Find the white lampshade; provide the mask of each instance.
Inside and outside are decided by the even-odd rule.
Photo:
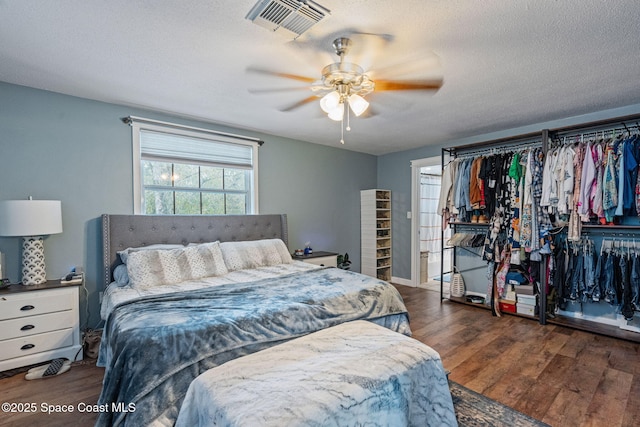
[[[343,119],[344,115],[344,103],[340,103],[335,107],[328,113],[328,117],[333,120],[336,121],[340,121]]]
[[[62,226],[61,201],[45,200],[6,200],[0,202],[0,236],[40,236],[61,233],[63,230]]]
[[[369,104],[361,95],[353,94],[348,97],[349,104],[352,110],[356,116],[360,116],[368,108]]]
[[[0,236],[18,236],[23,237],[22,256],[22,285],[38,285],[46,283],[46,267],[43,242],[43,236],[62,232],[61,202],[48,200],[12,200],[0,201]]]
[[[331,113],[340,103],[340,96],[337,91],[331,91],[320,100],[320,105],[322,109],[325,113]]]

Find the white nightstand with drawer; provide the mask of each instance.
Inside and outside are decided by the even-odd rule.
[[[79,285],[62,285],[58,279],[42,285],[29,286],[13,285],[8,289],[0,291],[0,371],[47,361],[58,358],[66,358],[72,361],[78,356],[78,360],[82,358],[79,325]]]
[[[333,267],[337,267],[337,253],[323,251],[314,252],[309,255],[297,256],[293,256],[293,259],[298,260],[317,265],[324,266]]]

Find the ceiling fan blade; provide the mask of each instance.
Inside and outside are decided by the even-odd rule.
[[[365,70],[369,70],[376,64],[380,63],[381,60],[388,51],[389,46],[394,40],[394,36],[387,34],[368,33],[360,32],[355,32],[348,36],[351,40],[351,45],[346,56],[346,60],[357,64]]]
[[[287,73],[278,72],[252,67],[248,67],[246,72],[250,72],[268,75],[276,77],[286,78],[303,82],[310,83],[316,82],[317,78],[309,77]]]
[[[398,59],[390,62],[379,63],[369,69],[365,68],[367,75],[376,82],[379,79],[410,80],[423,79],[428,76],[430,79],[441,78],[442,74],[441,70],[442,66],[439,56],[430,51],[424,51],[417,54],[403,57],[402,61]]]
[[[280,93],[284,92],[305,91],[309,91],[311,87],[307,86],[302,86],[300,87],[291,87],[275,88],[253,89],[247,90],[251,93],[256,94]]]
[[[374,91],[388,91],[411,90],[437,90],[443,85],[443,79],[434,79],[432,80],[397,81],[383,80],[375,80],[375,87]]]
[[[307,104],[315,101],[319,98],[318,97],[314,95],[312,95],[285,108],[281,108],[280,111],[287,112],[291,111]]]

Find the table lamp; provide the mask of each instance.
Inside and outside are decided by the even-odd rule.
[[[62,232],[61,202],[50,200],[30,200],[10,200],[0,201],[0,236],[13,237],[23,237],[22,256],[22,285],[34,285],[46,283],[46,270],[43,241],[43,236]]]

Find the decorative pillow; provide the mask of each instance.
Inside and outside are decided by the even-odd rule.
[[[128,256],[133,252],[148,250],[168,250],[184,248],[184,245],[180,244],[155,244],[147,246],[139,247],[131,247],[118,252],[118,254],[124,264],[127,264]]]
[[[131,252],[128,257],[127,269],[131,287],[139,289],[144,289],[152,287],[178,283],[188,280],[224,275],[228,272],[223,259],[219,242],[214,242],[169,250],[148,250]]]
[[[129,284],[129,278],[127,270],[127,266],[125,264],[121,264],[117,266],[116,266],[113,272],[114,280],[117,286],[121,287]]]
[[[281,264],[292,263],[292,259],[284,242],[280,239],[266,239],[262,240],[234,242],[224,242],[220,244],[224,261],[229,271],[254,268]]]

